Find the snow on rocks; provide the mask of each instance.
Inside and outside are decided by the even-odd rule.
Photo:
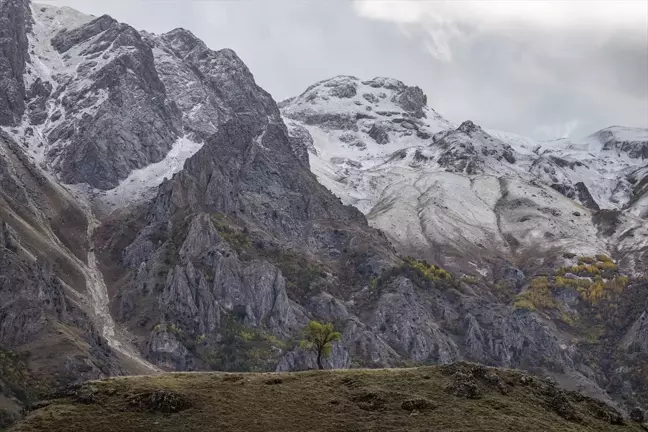
[[[154,197],[158,186],[165,180],[170,179],[176,173],[182,170],[185,162],[202,148],[203,144],[195,142],[185,136],[178,139],[166,156],[162,161],[151,164],[143,168],[135,170],[115,188],[105,191],[90,188],[86,185],[77,185],[76,188],[93,197],[93,201],[99,208],[103,212],[109,213],[114,210],[123,208],[127,206]]]
[[[280,106],[286,121],[302,125],[312,135],[314,151],[310,151],[310,166],[319,181],[345,202],[360,209],[372,225],[383,230],[402,251],[415,253],[431,259],[439,258],[438,246],[442,244],[444,255],[474,254],[479,259],[493,251],[508,254],[525,250],[562,250],[580,254],[609,253],[618,241],[630,261],[645,248],[644,239],[629,241],[602,235],[592,218],[599,209],[627,209],[621,223],[631,227],[639,224],[648,211],[648,195],[645,189],[645,158],[648,130],[618,127],[607,128],[581,140],[566,139],[544,142],[501,131],[484,130],[470,121],[456,127],[428,107],[425,95],[397,80],[382,78],[366,81],[350,76],[340,76],[314,84],[299,96],[282,102]]]

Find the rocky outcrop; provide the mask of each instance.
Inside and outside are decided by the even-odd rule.
[[[586,207],[590,209],[595,211],[599,211],[600,209],[599,205],[595,201],[586,185],[582,182],[575,183],[575,188],[579,201]]]
[[[251,73],[247,67],[232,50],[226,49],[215,51],[210,49],[190,32],[184,29],[176,29],[160,36],[145,35],[148,44],[152,46],[155,59],[155,66],[171,100],[175,102],[183,114],[183,128],[185,133],[193,134],[200,140],[204,140],[217,131],[219,125],[227,121],[233,116],[245,117],[246,121],[253,123],[262,121],[264,115],[268,115],[278,122],[279,114],[275,104],[269,94],[257,86]]]
[[[372,138],[379,144],[387,144],[390,140],[387,127],[383,124],[379,123],[374,123],[370,130],[368,131],[368,135]]]
[[[62,32],[52,39],[52,45],[62,56],[75,54],[80,57],[78,82],[60,83],[53,97],[57,98],[65,92],[65,96],[60,100],[61,108],[65,110],[65,119],[47,134],[51,148],[47,156],[55,161],[55,167],[63,181],[70,183],[84,182],[98,188],[107,189],[114,187],[133,170],[161,160],[172,146],[181,130],[180,120],[181,114],[175,103],[168,98],[166,90],[155,67],[153,52],[136,30],[107,16],[103,16],[79,28]],[[87,80],[91,85],[79,86],[80,80]]]
[[[440,148],[442,152],[438,160],[439,164],[449,171],[456,172],[464,172],[469,175],[497,172],[504,173],[512,173],[513,169],[510,165],[516,164],[516,160],[513,149],[507,144],[485,132],[481,127],[469,120],[462,123],[457,129],[439,132],[433,136],[433,147]]]
[[[614,151],[622,153],[633,159],[648,159],[648,136],[643,129],[635,128],[629,130],[635,133],[635,137],[629,138],[627,128],[621,128],[616,126],[597,131],[593,136],[603,144],[603,150]],[[619,129],[626,129],[622,131]]]
[[[293,152],[304,166],[310,169],[309,158],[308,154],[311,153],[317,154],[313,144],[313,138],[307,129],[303,126],[291,121],[286,121],[286,125],[288,129],[289,139]]]
[[[414,117],[419,118],[425,117],[424,109],[427,105],[427,97],[422,90],[422,89],[416,86],[417,87],[406,87],[397,97],[397,103],[405,110],[411,113]]]
[[[340,140],[360,150],[366,150],[368,146],[365,142],[370,138],[381,146],[399,138],[416,137],[422,140],[428,139],[440,129],[450,127],[449,123],[426,105],[427,97],[419,87],[410,87],[397,80],[386,78],[376,78],[372,80],[362,81],[352,76],[339,76],[311,85],[301,96],[284,101],[280,105],[283,115],[292,121],[320,128],[329,133],[337,135]]]
[[[632,352],[642,352],[648,355],[648,309],[641,314],[641,315],[634,323],[625,336],[625,344]]]
[[[0,125],[14,125],[20,122],[23,113],[25,109],[25,89],[23,77],[28,59],[28,44],[27,35],[31,28],[32,19],[29,10],[29,0],[1,0],[0,5],[0,50],[3,54],[0,58]]]

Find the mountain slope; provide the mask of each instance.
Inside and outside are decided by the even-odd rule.
[[[371,224],[385,232],[399,249],[472,274],[467,265],[470,261],[488,271],[478,262],[489,256],[511,256],[530,250],[558,250],[585,255],[614,254],[631,273],[641,266],[647,245],[643,221],[645,147],[648,143],[645,130],[619,127],[604,129],[581,141],[541,143],[497,131],[490,133],[467,121],[456,129],[425,105],[427,99],[420,91],[418,111],[407,111],[398,104],[405,89],[414,89],[394,80],[381,78],[361,82],[358,78],[342,76],[314,84],[302,96],[282,102],[282,112],[293,128],[303,128],[312,138],[311,166],[318,179],[346,203],[356,206],[367,215]],[[592,217],[601,209],[621,210],[618,230],[605,235]],[[619,235],[630,230],[638,234],[629,242],[620,242]],[[385,136],[369,135],[378,128],[386,131]],[[367,91],[377,91],[381,91],[382,99]],[[378,86],[387,81],[388,91]],[[441,254],[433,252],[439,247],[444,248]]]

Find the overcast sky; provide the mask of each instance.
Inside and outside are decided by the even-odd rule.
[[[397,78],[409,85],[419,85],[427,93],[429,106],[451,121],[458,122],[469,119],[486,128],[498,129],[546,139],[568,136],[580,137],[610,125],[648,127],[648,0],[584,1],[504,1],[272,0],[53,0],[46,3],[69,6],[94,15],[108,14],[139,29],[162,33],[180,26],[189,29],[214,49],[233,48],[246,63],[259,84],[271,93],[277,101],[299,94],[316,81],[340,74],[353,75],[365,79],[381,76]]]

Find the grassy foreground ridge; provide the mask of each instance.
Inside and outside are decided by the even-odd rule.
[[[39,431],[109,432],[182,431],[186,432],[225,431],[268,432],[345,431],[543,431],[642,431],[641,425],[623,419],[615,409],[574,392],[563,391],[549,381],[517,371],[492,368],[466,363],[452,365],[399,369],[315,371],[291,373],[177,373],[154,376],[123,377],[90,382],[60,391],[41,403],[21,422],[10,429],[16,432]]]

